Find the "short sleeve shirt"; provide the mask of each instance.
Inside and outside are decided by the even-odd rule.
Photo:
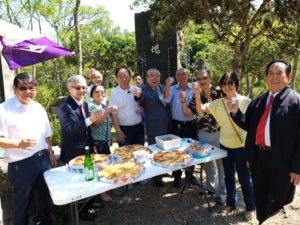
[[[201,113],[201,115],[199,115],[196,109],[196,106],[195,97],[194,95],[189,105],[190,110],[191,108],[192,113],[198,116],[197,121],[197,126],[199,130],[205,131],[211,133],[212,133],[216,132],[220,130],[220,128],[217,122],[211,113]],[[206,98],[206,97],[202,91],[200,95],[201,99],[201,102],[204,104],[220,98],[221,98],[221,91],[216,89],[217,88],[212,87],[211,90],[211,97],[210,99]]]
[[[20,102],[16,97],[12,97],[14,98],[9,99],[0,105],[0,136],[5,138],[19,140],[27,138],[28,139],[36,139],[38,144],[29,150],[14,148],[4,149],[4,157],[9,163],[27,158],[31,156],[35,153],[43,149],[47,149],[48,145],[45,139],[51,136],[52,132],[47,114],[44,108],[38,103],[32,100],[29,105],[25,105]]]

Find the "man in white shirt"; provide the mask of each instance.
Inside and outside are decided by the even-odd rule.
[[[35,198],[35,220],[36,224],[51,224],[49,213],[49,208],[50,198],[48,190],[43,178],[43,172],[49,169],[56,166],[56,160],[52,150],[50,138],[52,132],[46,111],[40,104],[32,100],[35,96],[37,83],[31,74],[22,73],[17,75],[14,79],[13,88],[15,96],[9,99],[0,105],[0,147],[4,148],[4,157],[8,163],[8,179],[12,186],[12,217],[14,225],[27,225],[29,217],[28,214],[28,207],[33,198]]]
[[[116,113],[112,114],[112,119],[116,132],[117,139],[119,146],[123,146],[133,144],[139,144],[144,145],[144,126],[142,122],[142,118],[140,108],[138,102],[134,101],[133,88],[130,84],[131,75],[129,70],[125,67],[121,67],[117,69],[115,74],[118,82],[118,86],[112,90],[110,97],[109,104],[111,106],[117,106],[118,110]]]

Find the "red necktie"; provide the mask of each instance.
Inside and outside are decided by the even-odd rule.
[[[260,146],[266,146],[265,141],[265,128],[268,116],[269,115],[273,100],[273,95],[271,95],[268,103],[259,122],[256,133],[256,144]]]

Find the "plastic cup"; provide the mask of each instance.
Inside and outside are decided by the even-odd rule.
[[[136,162],[145,163],[146,159],[146,151],[144,150],[137,150],[139,151],[135,151],[133,152],[134,158]]]
[[[181,95],[182,94],[185,99],[187,95],[186,91],[181,91]]]
[[[168,77],[169,80],[171,84],[175,81],[174,77]]]
[[[194,82],[193,81],[193,86],[194,88],[198,88],[199,86],[199,85],[198,81]]]
[[[232,97],[231,100],[232,105],[233,104],[237,104],[237,97]]]

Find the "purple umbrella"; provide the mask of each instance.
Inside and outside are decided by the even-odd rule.
[[[14,45],[6,45],[4,41],[2,36],[0,36],[0,41],[3,46],[2,53],[9,66],[11,70],[31,65],[51,59],[56,58],[63,56],[71,55],[72,53],[71,51],[45,37],[40,38],[31,40],[25,40],[21,42]]]

